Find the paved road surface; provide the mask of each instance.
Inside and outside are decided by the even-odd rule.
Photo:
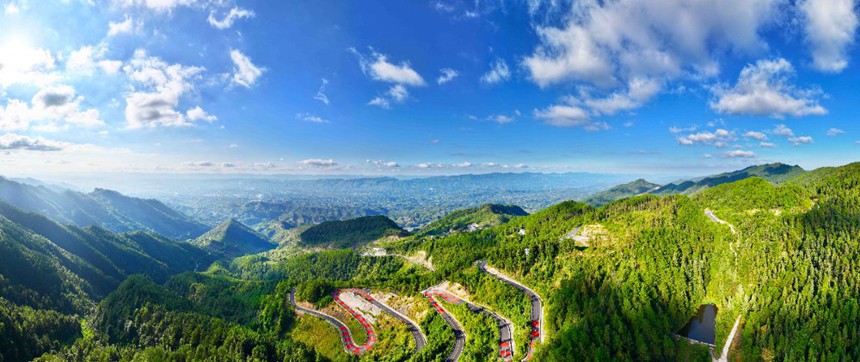
[[[486,314],[495,320],[499,329],[500,337],[499,344],[500,356],[503,360],[510,361],[513,357],[514,346],[513,341],[513,327],[510,321],[495,313],[481,306],[479,306],[471,302],[455,296],[446,290],[433,287],[423,292],[429,298],[434,298],[431,303],[437,311],[444,310],[435,298],[440,297],[452,304],[465,304],[468,309],[473,312]],[[437,304],[432,304],[434,300]],[[443,314],[447,314],[447,310]]]
[[[459,323],[448,311],[444,309],[436,298],[437,297],[426,290],[423,293],[433,307],[453,330],[455,335],[455,344],[454,348],[446,360],[446,362],[456,362],[460,357],[465,347],[466,335],[462,327]]]
[[[426,338],[420,328],[419,325],[410,319],[392,308],[370,296],[370,290],[364,290],[360,289],[358,294],[365,298],[369,302],[382,310],[386,313],[406,324],[408,329],[415,339],[416,345],[415,353],[419,352],[426,344]],[[360,292],[366,293],[364,295]]]
[[[346,351],[350,353],[355,353],[354,350],[347,349],[347,345],[352,342],[352,338],[348,331],[348,327],[336,318],[320,312],[302,307],[297,304],[295,298],[295,292],[294,290],[289,293],[289,301],[298,312],[315,316],[323,319],[335,327],[339,331],[347,330],[346,334],[339,332],[340,337]],[[359,354],[364,352],[362,349]]]
[[[520,290],[527,295],[528,295],[532,305],[531,314],[532,327],[533,331],[531,336],[532,342],[530,345],[528,355],[524,358],[527,360],[531,358],[534,348],[534,341],[539,339],[543,344],[545,336],[543,329],[543,317],[542,300],[536,292],[507,276],[493,269],[488,268],[487,261],[479,261],[478,266],[480,270],[493,276],[500,280],[509,284]]]

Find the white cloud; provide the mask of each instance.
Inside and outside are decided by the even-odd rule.
[[[376,167],[391,168],[396,168],[400,167],[399,163],[398,163],[394,161],[374,160],[367,160],[367,163],[371,165]]]
[[[590,119],[588,113],[582,108],[570,105],[553,105],[543,110],[535,110],[534,113],[535,118],[541,119],[546,123],[553,126],[562,127],[568,127],[585,126],[590,123]]]
[[[390,103],[388,99],[378,96],[370,100],[367,104],[377,106],[384,109],[389,109],[390,107]]]
[[[329,99],[325,93],[325,90],[328,84],[328,80],[324,78],[321,79],[321,84],[317,92],[313,98],[313,99],[318,100],[322,102],[327,105],[329,105]]]
[[[777,146],[773,143],[769,142],[760,142],[759,146],[763,148],[770,148],[775,147]]]
[[[772,20],[777,1],[769,0],[687,1],[671,0],[619,0],[602,2],[594,1],[573,3],[561,27],[537,25],[540,44],[523,62],[533,81],[541,87],[568,82],[585,82],[604,89],[618,86],[633,78],[673,79],[684,76],[691,78],[716,75],[720,69],[717,60],[723,52],[754,52],[767,47],[758,35],[760,27]],[[535,10],[542,7],[533,0],[528,8]]]
[[[330,123],[330,121],[326,119],[324,119],[318,116],[307,113],[296,113],[296,118],[303,121],[314,123]]]
[[[794,136],[794,134],[792,130],[783,124],[779,124],[774,128],[773,133],[776,135],[784,137],[790,137]]]
[[[356,55],[359,59],[359,64],[363,72],[368,75],[373,79],[379,81],[397,84],[403,84],[413,86],[421,86],[425,85],[424,79],[411,67],[409,63],[404,61],[399,64],[389,63],[387,55],[373,51],[369,58],[360,53],[354,48],[350,48],[349,51]]]
[[[708,158],[712,158],[713,156],[712,154],[706,153],[702,156],[707,159]]]
[[[201,168],[199,167],[212,167],[216,166],[216,163],[209,161],[198,161],[194,162],[187,162],[183,163],[184,166]]]
[[[337,166],[337,162],[332,159],[309,159],[298,162],[299,164],[306,167],[321,168],[327,168]]]
[[[39,151],[60,151],[70,146],[70,143],[48,140],[41,137],[33,137],[15,134],[13,133],[8,133],[0,136],[0,150],[16,150]]]
[[[584,98],[583,104],[589,108],[594,114],[601,115],[613,115],[620,111],[629,111],[640,107],[645,103],[649,101],[662,90],[662,85],[657,79],[651,78],[635,78],[630,80],[624,91],[617,91],[606,97],[602,98],[592,98],[587,94]]]
[[[792,137],[788,139],[789,142],[796,146],[803,144],[810,144],[814,142],[812,137],[808,136],[801,136],[797,137]]]
[[[465,162],[457,163],[452,164],[451,166],[461,168],[466,168],[471,167],[474,165],[470,162],[466,161]]]
[[[693,133],[683,136],[677,138],[678,143],[683,145],[706,144],[713,145],[719,148],[723,148],[728,146],[728,142],[734,141],[734,134],[724,129],[718,129],[713,132],[706,131],[695,133]]]
[[[14,39],[0,45],[0,89],[16,84],[27,85],[45,86],[55,81],[59,76],[53,71],[55,68],[55,58],[49,50],[33,47],[19,39]]]
[[[506,81],[510,78],[510,72],[507,64],[503,59],[498,59],[491,65],[491,69],[486,73],[482,75],[481,80],[483,83],[490,84],[497,84]]]
[[[744,137],[753,139],[761,141],[767,139],[767,137],[764,133],[755,131],[749,131],[744,134]]]
[[[783,58],[774,60],[760,60],[743,68],[735,86],[731,88],[716,87],[712,90],[718,99],[710,103],[711,108],[721,113],[776,117],[781,118],[787,115],[798,117],[810,115],[825,115],[828,111],[820,106],[817,100],[811,98],[817,92],[810,90],[801,90],[789,84],[789,76],[794,74],[794,70],[790,63]]]
[[[440,71],[441,75],[437,78],[437,84],[441,85],[446,83],[449,82],[455,78],[459,76],[459,74],[457,71],[450,68],[444,68],[440,69]]]
[[[176,109],[182,97],[188,93],[196,91],[196,86],[195,82],[204,68],[177,64],[169,64],[156,57],[149,57],[144,50],[137,50],[131,60],[122,68],[132,81],[133,91],[126,95],[126,104],[125,113],[128,129],[149,128],[162,126],[175,127],[190,126],[194,122]]]
[[[157,12],[169,12],[180,6],[194,6],[200,4],[201,0],[112,0],[115,2],[126,7],[144,7]]]
[[[799,2],[798,6],[803,16],[806,41],[811,47],[813,61],[812,65],[815,69],[826,72],[840,72],[848,66],[847,49],[854,41],[855,32],[858,26],[858,18],[854,11],[855,0],[806,0]]]
[[[16,99],[9,99],[5,106],[0,106],[0,130],[25,130],[29,128],[31,119],[30,114],[30,109],[27,103]]]
[[[16,15],[20,13],[20,9],[16,4],[15,2],[9,2],[11,3],[7,4],[5,8],[4,7],[5,14],[10,15]]]
[[[499,167],[500,165],[499,163],[493,162],[485,162],[480,165],[483,167],[488,168],[492,168]]]
[[[206,112],[199,105],[194,108],[190,109],[186,112],[186,117],[191,121],[200,121],[213,122],[217,120],[217,117]]]
[[[409,94],[406,88],[401,84],[396,84],[391,87],[387,93],[390,98],[397,102],[403,102],[407,98]]]
[[[831,128],[826,132],[827,136],[834,136],[845,133],[845,131],[837,128]]]
[[[114,74],[118,72],[122,65],[122,61],[112,60],[105,60],[104,58],[107,52],[107,48],[103,44],[96,46],[83,46],[77,50],[71,52],[66,60],[66,71],[70,73],[76,73],[91,76],[95,69],[100,69],[108,74]]]
[[[430,163],[424,162],[426,163],[420,163],[416,165],[416,167],[424,169],[433,168],[442,168],[443,166],[442,164],[438,163]]]
[[[135,32],[140,26],[140,24],[135,22],[132,18],[126,15],[125,19],[121,22],[109,22],[108,26],[108,30],[107,37],[115,36],[120,34],[131,33]]]
[[[503,114],[498,114],[496,115],[492,115],[488,117],[489,120],[495,122],[499,124],[505,124],[513,122],[515,118],[516,117]]]
[[[398,64],[389,63],[386,55],[373,51],[369,57],[362,54],[354,48],[350,48],[347,50],[354,54],[358,57],[362,72],[368,75],[374,80],[393,84],[386,93],[375,97],[368,102],[368,105],[373,105],[382,108],[389,109],[392,102],[401,103],[405,101],[409,95],[406,86],[423,86],[426,84],[423,78],[412,68],[408,62],[402,62]]]
[[[238,50],[234,49],[230,51],[230,56],[234,64],[234,73],[232,78],[232,82],[250,89],[255,86],[259,77],[267,70],[264,68],[260,68],[253,64],[250,58]]]
[[[215,11],[210,12],[208,19],[208,23],[214,27],[222,30],[230,28],[236,20],[244,18],[252,18],[256,15],[253,11],[237,7],[233,7],[223,19],[219,20],[215,17]]]
[[[82,96],[77,96],[74,88],[67,85],[57,85],[43,88],[36,93],[31,100],[32,107],[22,100],[9,99],[5,107],[0,106],[0,130],[26,130],[34,123],[40,123],[38,129],[42,131],[56,131],[66,129],[71,126],[82,127],[100,126],[104,124],[97,109],[82,109],[81,104],[84,100]]]
[[[234,168],[237,166],[234,163],[224,162],[219,165],[223,168]]]
[[[724,152],[723,157],[728,158],[749,158],[756,157],[755,153],[751,151],[739,150],[731,150],[733,151]]]

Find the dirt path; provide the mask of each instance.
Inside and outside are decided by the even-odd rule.
[[[737,333],[741,316],[739,315],[736,320],[731,331],[729,336],[726,341],[719,357],[720,358],[711,358],[715,362],[728,362],[728,358],[729,350],[732,344],[733,340]]]

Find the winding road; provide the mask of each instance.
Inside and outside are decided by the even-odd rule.
[[[531,317],[532,331],[530,336],[531,340],[527,356],[523,360],[528,360],[532,358],[536,340],[544,343],[545,334],[543,331],[543,325],[544,315],[542,306],[543,302],[539,295],[531,289],[509,277],[497,270],[488,266],[487,261],[478,261],[477,265],[481,271],[493,276],[498,279],[513,286],[529,296],[532,305],[530,319]]]
[[[420,329],[419,325],[404,315],[391,308],[385,304],[377,300],[370,295],[370,291],[366,289],[347,289],[347,291],[354,292],[362,297],[370,303],[379,308],[386,313],[406,324],[408,329],[413,336],[416,342],[415,353],[419,352],[426,344],[426,337]]]
[[[429,294],[434,297],[437,296],[441,297],[446,301],[452,304],[465,304],[468,309],[474,313],[482,313],[487,315],[495,320],[499,331],[499,357],[506,361],[512,360],[514,355],[513,324],[507,319],[483,306],[481,306],[472,302],[456,296],[443,289],[436,288],[432,288],[425,292],[425,295]]]
[[[465,347],[466,336],[465,332],[460,324],[448,311],[443,308],[435,298],[435,295],[430,290],[426,290],[422,293],[428,300],[433,307],[449,325],[454,330],[455,338],[455,344],[454,348],[446,360],[446,362],[454,362],[458,361]]]
[[[736,234],[736,231],[733,225],[725,221],[720,219],[714,215],[713,211],[709,209],[705,209],[704,212],[712,221],[729,226],[730,229],[733,234]]]
[[[297,304],[295,298],[295,290],[291,290],[289,296],[289,301],[291,305],[293,305],[297,312],[312,315],[325,320],[339,330],[339,334],[345,350],[350,353],[357,354],[361,354],[367,351],[354,344],[353,340],[348,328],[344,323],[333,317],[318,311],[302,307]]]

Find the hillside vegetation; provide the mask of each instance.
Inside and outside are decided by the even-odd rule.
[[[405,343],[386,341],[392,353],[367,359],[434,361],[443,360],[454,344],[452,333],[436,313],[429,313],[419,291],[446,281],[461,285],[469,298],[510,319],[516,326],[517,359],[523,355],[531,305],[522,293],[479,271],[474,261],[483,260],[538,292],[544,302],[546,342],[538,346],[534,360],[711,361],[708,348],[672,337],[704,303],[717,305],[716,344],[722,347],[736,319],[742,321],[729,360],[740,361],[860,360],[860,171],[860,163],[804,173],[777,183],[756,176],[716,185],[691,195],[638,195],[596,207],[570,200],[478,231],[426,236],[419,233],[386,242],[387,251],[403,255],[426,255],[433,271],[396,256],[362,257],[352,247],[370,239],[368,230],[347,228],[358,224],[334,224],[318,230],[323,245],[345,248],[296,253],[274,264],[264,256],[247,256],[231,263],[217,262],[204,272],[188,272],[164,278],[133,275],[105,299],[96,297],[94,278],[81,276],[84,270],[103,271],[87,260],[94,255],[66,253],[49,239],[9,218],[1,219],[3,255],[19,255],[35,268],[22,271],[50,276],[12,294],[21,284],[21,274],[3,268],[0,321],[15,340],[16,350],[0,350],[6,356],[29,356],[54,349],[43,360],[218,360],[313,361],[328,357],[349,360],[357,358],[339,353],[332,335],[312,333],[317,328],[331,328],[324,323],[297,321],[286,295],[293,288],[322,308],[329,302],[331,288],[360,287],[394,293],[423,305],[416,317],[428,336],[428,346],[412,358]],[[479,360],[495,353],[495,327],[483,317],[453,307],[476,345],[466,345],[466,358]],[[87,322],[76,326],[65,310],[82,310]],[[587,243],[577,243],[565,237],[576,229]],[[128,239],[128,248],[141,251],[144,247]],[[732,227],[710,219],[707,209]],[[304,344],[326,342],[324,347]]]
[[[235,258],[243,255],[259,253],[265,251],[275,248],[277,246],[252,229],[239,222],[234,219],[229,219],[201,236],[191,241],[191,243],[203,249],[215,254],[228,258]]]
[[[648,192],[660,187],[660,185],[649,182],[643,179],[639,179],[628,183],[616,186],[609,189],[592,195],[582,200],[585,203],[594,206],[600,206],[619,199],[635,196]]]
[[[763,165],[751,166],[741,170],[711,176],[696,180],[692,180],[675,183],[671,183],[651,192],[657,195],[684,194],[689,195],[711,187],[752,177],[759,177],[775,184],[781,184],[806,172],[798,166],[793,166],[780,163],[772,163]]]
[[[402,236],[407,233],[390,219],[384,216],[368,216],[341,221],[327,221],[309,228],[300,234],[301,243],[308,246],[327,246],[340,248],[357,247],[380,238],[390,236]]]
[[[476,230],[492,226],[497,226],[507,222],[515,217],[528,215],[527,212],[518,206],[514,205],[485,204],[478,207],[460,210],[453,212],[430,224],[422,228],[417,232],[417,236],[441,235],[450,233],[467,231],[471,227]]]

